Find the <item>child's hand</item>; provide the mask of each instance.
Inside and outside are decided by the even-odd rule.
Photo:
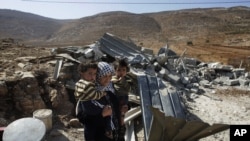
[[[128,105],[123,105],[121,108],[121,114],[125,114],[128,110]]]
[[[110,105],[106,105],[103,109],[102,112],[102,116],[104,117],[113,115],[112,114],[112,109]]]

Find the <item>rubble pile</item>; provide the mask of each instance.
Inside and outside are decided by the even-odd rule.
[[[10,38],[5,38],[7,39],[1,39],[0,42],[0,49],[2,49],[7,47],[11,47],[15,42],[14,43],[14,39]]]
[[[177,57],[179,58],[174,58],[166,59],[164,60],[168,60],[162,64],[161,67],[160,69],[158,65],[155,65],[157,69],[156,69],[158,72],[158,76],[169,81],[173,82],[177,84],[182,84],[184,88],[191,92],[196,93],[200,93],[202,88],[211,88],[215,85],[226,86],[237,86],[248,87],[250,86],[249,82],[250,82],[249,72],[248,72],[243,68],[235,68],[232,66],[228,65],[224,65],[219,62],[215,62],[209,63],[202,62],[194,58],[190,58],[184,57],[183,58]],[[166,58],[170,56],[163,54],[162,54],[158,56],[165,56]]]
[[[25,45],[23,44],[21,44],[17,41],[12,38],[6,38],[4,39],[0,39],[0,50],[2,50],[6,48],[11,47],[17,46],[20,47]]]
[[[79,75],[77,71],[77,67],[79,63],[90,59],[99,60],[104,60],[111,63],[115,58],[127,58],[131,66],[131,71],[145,71],[145,73],[154,75],[169,82],[181,91],[198,94],[202,93],[204,88],[212,88],[217,85],[238,86],[250,87],[250,72],[248,72],[243,68],[235,68],[231,66],[222,64],[218,62],[205,63],[193,58],[184,57],[185,52],[179,56],[167,46],[160,49],[157,55],[154,55],[152,50],[143,47],[139,47],[132,43],[124,41],[112,35],[107,33],[98,41],[93,44],[85,46],[76,46],[60,47],[52,49],[50,56],[34,57],[26,57],[18,60],[18,67],[6,68],[0,68],[0,106],[0,122],[0,126],[5,126],[12,121],[21,117],[32,116],[32,112],[38,109],[47,108],[53,109],[53,112],[59,115],[66,115],[73,116],[74,106],[72,100],[75,82],[79,80]],[[33,66],[39,65],[38,69]]]

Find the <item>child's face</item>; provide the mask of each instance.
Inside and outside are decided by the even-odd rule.
[[[127,72],[127,68],[125,67],[118,67],[116,70],[116,75],[119,79],[120,78],[125,76]]]
[[[110,73],[100,78],[100,82],[99,82],[101,86],[108,86],[109,82],[110,83],[112,76],[112,74]]]
[[[90,82],[94,82],[96,79],[97,69],[89,68],[88,67],[87,71],[81,73],[81,78],[85,80]]]

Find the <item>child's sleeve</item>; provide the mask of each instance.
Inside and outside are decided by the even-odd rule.
[[[130,92],[131,86],[125,78],[120,79],[122,80],[117,81],[113,81],[114,85],[114,87],[118,95],[128,95],[129,90]]]
[[[76,99],[79,99],[80,101],[97,100],[104,96],[107,93],[99,91],[96,91],[95,87],[95,84],[90,82],[84,81],[80,81],[76,83],[75,91],[75,95]]]
[[[113,83],[114,83],[115,90],[116,90],[118,94],[124,95],[128,95],[129,92],[133,92],[131,93],[137,92],[135,91],[137,88],[137,79],[136,75],[135,75],[132,73],[128,72],[122,79],[118,81],[114,81]]]

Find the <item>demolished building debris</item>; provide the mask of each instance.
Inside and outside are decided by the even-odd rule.
[[[158,119],[164,117],[154,117],[154,113],[158,112],[152,111],[151,107],[155,108],[164,113],[163,115],[186,120],[185,109],[185,105],[182,103],[181,96],[190,93],[202,94],[207,87],[211,89],[216,85],[220,85],[250,87],[250,73],[243,68],[234,68],[228,65],[223,65],[218,62],[206,63],[193,58],[184,57],[185,51],[179,56],[167,46],[161,48],[155,56],[152,50],[143,47],[139,47],[132,42],[125,41],[109,33],[105,33],[101,39],[90,45],[84,46],[71,46],[55,48],[51,50],[51,55],[34,58],[25,57],[19,60],[18,68],[1,68],[0,83],[0,94],[1,100],[0,125],[1,127],[6,126],[11,122],[19,118],[24,117],[31,116],[34,111],[38,109],[48,108],[52,109],[59,115],[69,115],[68,120],[74,117],[73,113],[74,107],[72,100],[75,82],[80,78],[77,72],[77,67],[79,63],[90,59],[97,60],[101,59],[111,63],[116,58],[127,58],[131,68],[131,72],[137,75],[138,88],[130,92],[130,101],[140,107],[143,119],[145,140],[152,140],[159,137],[153,134],[152,130],[156,128],[153,123],[153,119]],[[204,123],[209,128],[215,129],[212,133],[208,134],[204,133],[201,137],[198,132],[190,134],[189,137],[201,138],[218,132],[227,129],[229,125],[222,125],[218,127],[208,126]],[[38,65],[44,69],[32,70],[34,65]],[[135,125],[129,125],[128,129],[133,130],[129,127]],[[127,133],[127,138],[132,136]],[[178,128],[180,127],[174,126],[171,128]],[[163,134],[165,131],[161,131]],[[168,120],[163,121],[168,122]],[[157,135],[162,136],[162,134]]]

